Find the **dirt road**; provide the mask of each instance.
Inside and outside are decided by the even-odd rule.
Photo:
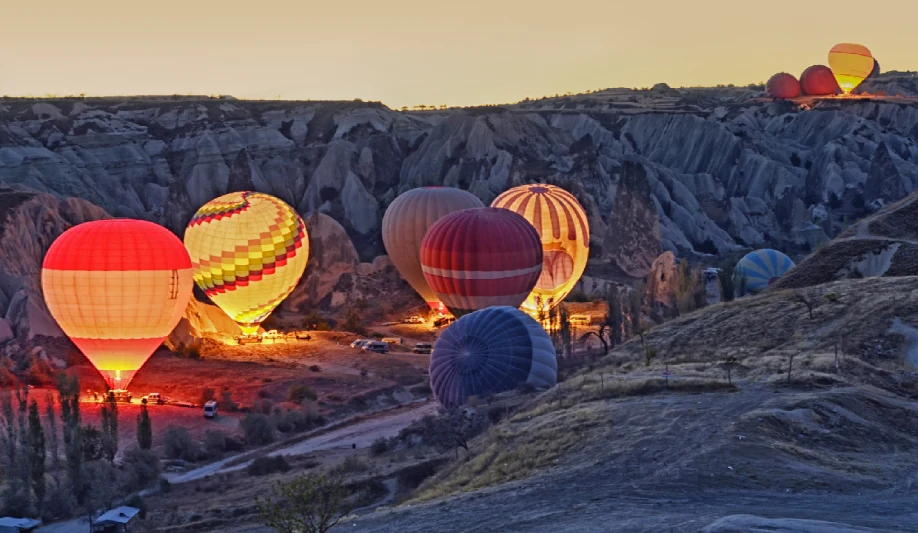
[[[362,418],[358,421],[317,435],[292,445],[272,451],[268,455],[296,456],[314,452],[339,448],[368,448],[377,438],[390,438],[397,435],[404,428],[427,415],[434,414],[439,406],[434,402],[428,401],[366,418]],[[183,483],[196,480],[219,473],[226,473],[245,468],[251,463],[251,459],[241,463],[227,466],[231,462],[236,463],[238,456],[215,462],[187,472],[164,474],[171,484]],[[253,460],[256,454],[250,454]]]

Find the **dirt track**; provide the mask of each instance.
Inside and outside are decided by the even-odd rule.
[[[426,402],[363,418],[352,424],[345,423],[342,427],[325,432],[291,445],[272,451],[267,455],[274,456],[280,455],[293,456],[338,448],[353,448],[354,444],[358,449],[367,448],[378,438],[389,438],[395,436],[404,428],[427,415],[435,413],[438,405],[434,402]],[[238,455],[187,472],[179,473],[168,473],[164,476],[173,484],[186,483],[216,474],[233,472],[247,467],[251,461],[238,462]]]

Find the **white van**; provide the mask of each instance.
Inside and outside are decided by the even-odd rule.
[[[217,414],[217,402],[213,400],[209,400],[211,401],[206,402],[204,406],[204,417],[210,419],[216,418]]]
[[[389,344],[385,342],[377,341],[370,341],[361,348],[365,351],[369,351],[384,354],[388,353],[389,349]]]

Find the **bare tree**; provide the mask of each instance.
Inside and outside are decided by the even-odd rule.
[[[325,533],[337,525],[339,521],[351,511],[350,493],[344,485],[343,479],[340,474],[319,476],[306,474],[297,477],[287,483],[278,483],[272,491],[272,495],[263,499],[256,497],[256,504],[266,525],[278,533]]]
[[[442,411],[438,416],[428,416],[423,419],[423,439],[433,445],[442,449],[454,449],[458,459],[458,450],[461,448],[468,452],[469,448],[468,444],[471,439],[482,432],[487,426],[487,417],[476,413],[471,413],[461,408],[453,408]]]
[[[728,384],[732,384],[732,369],[736,366],[738,362],[736,357],[732,356],[728,356],[723,362],[722,365],[726,371],[728,380]]]
[[[813,321],[813,311],[819,305],[819,300],[812,291],[800,291],[794,288],[793,295],[793,300],[797,303],[804,305],[808,311],[809,319]]]
[[[570,319],[567,309],[563,304],[558,306],[558,323],[559,321],[558,335],[561,343],[562,353],[564,357],[572,357],[572,337]]]

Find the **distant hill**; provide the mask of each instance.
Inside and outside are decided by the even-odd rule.
[[[318,209],[336,220],[350,236],[362,262],[384,253],[380,237],[381,218],[388,204],[402,191],[422,185],[448,185],[470,190],[486,202],[513,185],[544,180],[569,188],[586,207],[592,229],[590,275],[636,277],[646,275],[653,260],[664,250],[703,259],[761,246],[780,248],[799,258],[835,236],[848,224],[918,189],[918,99],[817,99],[801,103],[765,101],[759,87],[672,88],[660,83],[649,89],[614,89],[528,101],[503,106],[412,112],[396,112],[378,103],[253,101],[187,96],[32,99],[0,99],[0,184],[20,185],[61,198],[81,197],[115,216],[144,218],[164,224],[180,235],[193,212],[207,200],[231,190],[254,189],[279,196],[305,214]],[[915,74],[891,73],[866,83],[865,91],[917,94]]]

